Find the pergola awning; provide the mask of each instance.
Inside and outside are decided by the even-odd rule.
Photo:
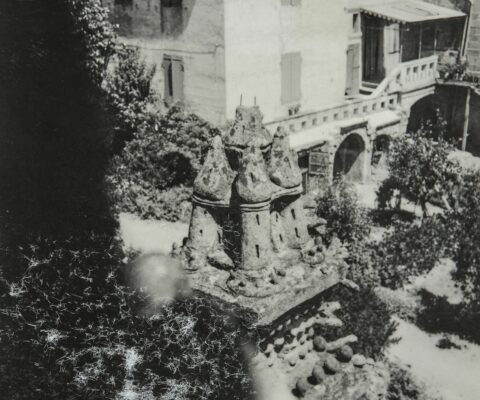
[[[419,0],[399,0],[393,2],[367,5],[360,7],[363,13],[375,16],[380,18],[389,20],[394,22],[405,23],[413,23],[427,21],[438,20],[462,17],[467,16],[463,12],[439,6]]]

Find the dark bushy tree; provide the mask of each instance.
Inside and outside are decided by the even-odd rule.
[[[114,50],[114,36],[105,11],[98,0],[33,0],[29,1],[5,0],[0,3],[0,209],[2,225],[13,229],[3,229],[3,242],[7,237],[43,234],[59,236],[95,229],[112,231],[114,221],[109,217],[108,202],[103,189],[105,171],[108,165],[110,150],[109,133],[101,86],[108,61]]]
[[[141,290],[136,291],[124,286],[120,261],[124,257],[113,237],[115,223],[110,214],[109,201],[104,189],[104,176],[110,157],[109,116],[105,115],[106,103],[101,85],[109,58],[113,51],[113,34],[105,12],[97,0],[6,0],[0,2],[0,219],[3,228],[0,244],[1,265],[8,268],[8,283],[0,280],[0,397],[14,400],[47,399],[115,399],[129,387],[152,398],[205,399],[245,398],[249,385],[237,340],[240,335],[237,327],[225,318],[224,313],[202,300],[192,299],[176,303],[151,316],[139,312],[151,301]],[[140,356],[133,370],[126,368],[128,350],[134,351]],[[193,147],[202,138],[193,131]],[[202,148],[191,148],[191,154],[201,154]]]

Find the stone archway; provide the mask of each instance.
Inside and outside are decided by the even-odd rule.
[[[413,104],[410,109],[410,113],[407,128],[407,132],[416,132],[424,128],[426,124],[435,123],[437,119],[438,101],[435,95],[430,95],[420,99]]]
[[[333,168],[333,177],[336,178],[342,175],[347,181],[356,182],[361,182],[365,180],[365,153],[366,147],[363,139],[359,134],[353,133],[345,138],[338,148],[335,154]]]

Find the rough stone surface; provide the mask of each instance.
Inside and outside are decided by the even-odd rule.
[[[302,182],[302,176],[298,164],[298,157],[295,151],[292,151],[290,148],[288,135],[283,128],[279,128],[279,129],[274,136],[273,141],[270,161],[268,167],[270,178],[275,184],[284,188],[291,188],[300,185]]]
[[[376,365],[363,369],[359,369],[353,370],[349,369],[335,375],[327,377],[325,384],[325,389],[321,398],[323,400],[374,400],[385,399],[387,394],[388,384],[390,378],[386,367],[382,365]],[[319,399],[315,396],[309,397],[309,399]]]
[[[328,355],[324,363],[324,369],[327,374],[331,374],[332,375],[340,371],[341,367],[339,363],[332,355]]]
[[[274,188],[267,174],[264,159],[259,147],[255,145],[251,145],[245,152],[236,183],[236,190],[241,200],[249,204],[270,201]]]
[[[313,345],[315,350],[319,352],[322,352],[326,350],[327,341],[321,336],[316,336],[313,341]]]
[[[337,359],[342,362],[348,362],[352,359],[353,355],[353,351],[351,347],[347,345],[345,345],[340,348],[337,353]]]
[[[323,364],[321,363],[317,363],[313,369],[312,372],[312,379],[315,384],[320,384],[325,380],[326,376],[323,368]]]
[[[235,121],[229,132],[224,135],[224,143],[226,147],[246,148],[254,138],[258,143],[260,148],[265,148],[271,145],[272,139],[270,133],[262,126],[263,116],[257,106],[253,107],[243,107],[241,106],[237,108]]]
[[[297,382],[296,387],[298,393],[302,398],[309,389],[311,387],[306,378],[300,378]]]
[[[208,153],[204,163],[194,183],[194,193],[199,196],[208,200],[217,201],[225,199],[231,190],[231,185],[234,178],[234,173],[230,167],[223,148],[221,139],[218,135],[213,141],[212,147]]]

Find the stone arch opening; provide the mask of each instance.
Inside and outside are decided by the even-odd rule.
[[[430,95],[420,99],[413,104],[410,109],[410,114],[407,127],[407,132],[417,132],[422,129],[429,124],[437,122],[438,118],[438,107],[435,95]]]
[[[354,182],[359,182],[364,180],[365,166],[365,144],[363,139],[359,134],[353,133],[346,137],[337,150],[335,154],[333,173],[334,178],[343,176],[346,180]]]

